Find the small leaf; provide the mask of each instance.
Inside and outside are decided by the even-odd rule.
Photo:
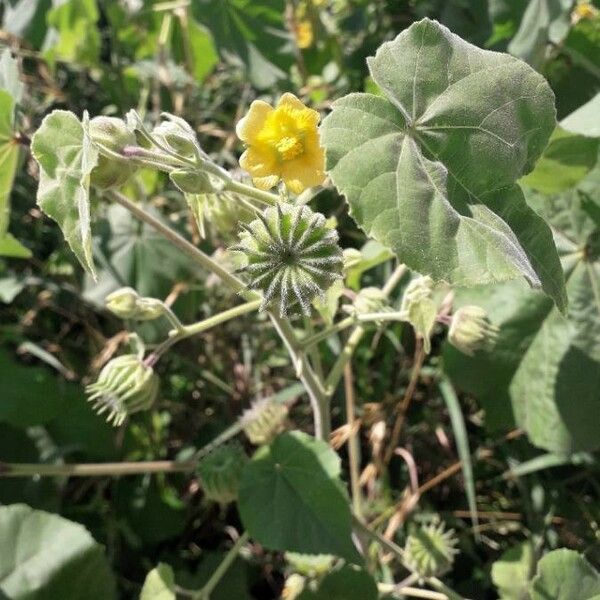
[[[82,125],[73,113],[68,111],[56,110],[45,118],[33,137],[31,146],[32,154],[40,166],[40,180],[37,195],[37,203],[45,213],[58,223],[67,242],[83,267],[95,278],[95,273],[92,255],[90,216],[90,173],[97,163],[98,153],[85,133]]]
[[[588,562],[583,556],[572,550],[561,549],[551,552],[542,558],[538,564],[537,573],[530,586],[531,600],[598,600],[600,596],[600,575]]]
[[[491,573],[492,581],[497,588],[501,600],[524,600],[529,598],[528,589],[529,580],[534,561],[533,551],[530,543],[524,542],[505,551],[499,559],[493,563]]]
[[[600,92],[595,97],[562,120],[561,127],[569,132],[585,136],[600,137]]]
[[[370,74],[386,94],[386,98],[365,94],[351,94],[337,101],[321,126],[322,141],[326,149],[328,171],[336,187],[348,198],[353,218],[371,236],[394,251],[400,260],[416,271],[458,285],[473,285],[524,277],[535,287],[542,287],[563,311],[566,305],[563,275],[549,227],[527,204],[515,180],[532,169],[555,126],[554,96],[544,78],[518,59],[471,46],[439,24],[426,19],[412,25],[391,42],[384,43],[369,61]]]
[[[340,479],[340,459],[327,444],[299,431],[279,435],[270,445],[260,448],[245,469],[239,495],[239,509],[242,522],[252,537],[269,549],[314,554],[335,554],[353,562],[361,561],[351,539],[351,515],[347,497]]]
[[[116,598],[114,579],[105,557],[103,548],[96,542],[84,527],[56,515],[32,509],[23,504],[0,507],[0,594],[4,593],[10,600],[45,600],[52,599],[87,600],[94,598],[109,600]]]
[[[5,48],[0,54],[0,89],[7,91],[9,95],[14,99],[15,105],[19,103],[22,97],[23,89],[23,85],[20,80],[19,70],[17,61],[13,58],[9,49]]]
[[[367,572],[352,566],[346,565],[338,570],[330,573],[324,577],[319,586],[317,591],[306,590],[299,596],[298,600],[377,600],[379,596],[375,580]]]
[[[4,256],[14,258],[30,258],[32,255],[31,251],[9,233],[5,233],[3,237],[0,238],[0,256]]]
[[[158,566],[148,573],[141,591],[140,600],[176,600],[175,587],[175,579],[173,570],[169,565],[159,562]]]

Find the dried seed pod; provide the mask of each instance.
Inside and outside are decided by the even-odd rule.
[[[445,524],[437,521],[414,529],[409,535],[405,545],[403,562],[408,569],[419,576],[421,580],[429,578],[442,576],[452,568],[454,558],[458,551],[455,547],[458,542],[453,529],[445,530]]]
[[[242,473],[248,459],[243,449],[239,443],[233,442],[228,444],[217,447],[200,461],[197,468],[197,472],[201,480],[202,487],[207,498],[221,504],[226,504],[237,500]]]
[[[248,409],[243,414],[241,418],[244,431],[250,442],[256,445],[268,444],[278,434],[284,429],[285,423],[288,413],[287,407],[283,404],[268,399],[264,399],[256,402]]]
[[[131,354],[117,357],[108,362],[101,371],[96,382],[87,386],[88,401],[93,403],[93,408],[99,415],[108,412],[107,421],[115,426],[120,426],[125,420],[127,416],[139,411],[148,410],[153,404],[158,394],[159,384],[159,379],[150,366],[145,365],[139,356]]]
[[[239,244],[231,249],[242,254],[247,258],[247,264],[241,270],[250,276],[249,287],[264,292],[263,309],[273,302],[278,303],[280,316],[287,316],[289,310],[298,305],[305,314],[310,314],[312,299],[323,294],[336,280],[342,278],[343,258],[336,231],[327,227],[325,217],[307,207],[281,203],[274,207],[269,207],[255,220],[243,227]]]

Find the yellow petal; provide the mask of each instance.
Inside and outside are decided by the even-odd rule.
[[[272,151],[267,148],[259,146],[251,146],[244,152],[240,158],[239,165],[253,177],[264,177],[275,173],[278,169],[275,157]]]
[[[297,159],[282,164],[281,175],[287,188],[293,193],[298,194],[308,188],[321,184],[327,176],[322,168],[323,163],[322,152],[308,153]]]
[[[316,111],[307,107],[306,105],[293,94],[288,92],[283,94],[280,98],[278,103],[277,108],[290,109],[297,111],[296,118],[302,121],[302,127],[316,127],[320,120],[320,114]]]
[[[262,190],[267,190],[271,188],[277,184],[280,179],[279,175],[269,175],[271,176],[259,177],[254,177],[253,182],[256,187]]]
[[[270,113],[274,110],[268,103],[260,100],[254,100],[251,104],[247,114],[236,124],[236,135],[243,141],[249,143],[259,134],[264,125],[265,121]]]

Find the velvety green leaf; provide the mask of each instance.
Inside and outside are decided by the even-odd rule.
[[[9,49],[7,48],[0,52],[0,89],[7,91],[17,105],[20,102],[23,91],[23,85],[20,80],[19,71],[17,61],[13,58]],[[1,110],[0,114],[4,114]]]
[[[90,186],[90,174],[97,162],[98,154],[85,133],[82,125],[72,112],[56,110],[45,118],[33,137],[31,146],[32,154],[40,166],[40,178],[37,196],[38,205],[44,212],[58,223],[66,240],[81,264],[95,278],[95,273],[92,255],[89,190]]]
[[[180,21],[178,21],[173,34],[172,45],[174,58],[176,62],[187,65],[195,79],[199,83],[203,82],[212,71],[218,62],[218,55],[213,40],[212,36],[208,30],[193,19],[188,19],[186,29]]]
[[[565,549],[561,549],[551,552],[542,558],[538,564],[537,573],[530,587],[531,600],[597,600],[600,596],[600,575],[588,562],[583,556],[574,551]]]
[[[285,0],[264,0],[258,3],[251,0],[198,0],[194,5],[196,17],[208,26],[212,32],[221,55],[227,60],[243,64],[247,70],[248,77],[254,86],[263,89],[271,86],[279,80],[286,78],[288,69],[293,62],[292,43],[284,22]]]
[[[554,95],[543,78],[522,62],[506,55],[481,50],[465,42],[434,21],[422,20],[401,33],[394,41],[383,44],[369,64],[372,77],[384,91],[388,99],[366,94],[351,94],[333,103],[333,111],[324,121],[320,131],[327,154],[327,167],[334,184],[348,199],[353,217],[366,233],[393,250],[406,265],[424,274],[459,285],[490,283],[523,276],[534,286],[543,288],[562,310],[566,305],[563,276],[549,227],[527,204],[515,180],[532,169],[555,126]]]
[[[521,179],[521,183],[527,186],[546,194],[558,193],[574,186],[590,172],[598,161],[598,151],[600,147],[600,139],[593,138],[569,132],[559,127],[554,132],[546,149],[532,172]],[[600,120],[600,113],[597,118]]]
[[[175,587],[175,577],[172,568],[168,565],[160,562],[159,565],[147,574],[140,596],[140,600],[176,600]]]
[[[393,254],[390,250],[375,240],[368,240],[360,250],[361,258],[354,263],[348,268],[346,278],[347,286],[357,291],[360,289],[360,282],[362,274],[366,271],[392,258]]]
[[[584,136],[589,136],[600,137],[600,92],[594,98],[585,104],[561,121],[561,127],[570,132]]]
[[[491,573],[492,580],[498,591],[500,600],[529,600],[528,587],[534,561],[533,551],[530,543],[524,542],[505,551],[500,558],[493,563]]]
[[[558,43],[567,35],[569,28],[569,17],[572,6],[571,0],[530,0],[522,20],[518,31],[508,47],[510,53],[521,58],[534,66],[539,67],[543,62],[548,42]]]
[[[47,22],[51,29],[46,38],[44,56],[51,63],[58,60],[89,65],[97,64],[100,51],[101,41],[99,32],[96,24],[99,18],[99,13],[95,0],[67,0],[47,12]]]
[[[7,232],[9,223],[9,215],[10,207],[9,203],[13,182],[17,167],[19,155],[19,146],[14,137],[14,111],[15,105],[13,97],[5,90],[0,90],[0,240],[2,240]],[[0,249],[3,248],[0,241]],[[0,250],[0,255],[3,254]]]
[[[339,569],[326,575],[320,583],[317,591],[306,590],[301,593],[297,600],[377,600],[379,596],[375,580],[363,570],[347,565]]]
[[[596,169],[573,190],[556,196],[528,193],[528,198],[552,223],[563,257],[570,305],[565,319],[548,300],[533,294],[516,282],[474,291],[460,291],[457,295],[459,304],[478,304],[487,310],[492,321],[501,327],[494,352],[469,358],[448,347],[444,351],[444,367],[459,387],[476,395],[483,405],[492,428],[509,426],[511,419],[510,402],[516,423],[527,432],[532,443],[557,454],[597,449],[600,444],[600,422],[588,416],[600,411],[600,304],[600,263],[592,245],[598,236],[596,224],[581,207],[586,199],[597,197],[600,186],[600,170]]]
[[[258,450],[244,472],[239,495],[239,511],[244,526],[254,539],[269,549],[314,554],[335,554],[353,562],[361,560],[351,540],[351,515],[347,497],[343,490],[340,478],[340,459],[327,444],[299,431],[279,435],[271,444]]]
[[[13,600],[88,600],[92,598],[112,599],[116,597],[114,579],[107,563],[102,546],[96,543],[84,527],[53,514],[34,510],[22,503],[0,508],[0,591]]]

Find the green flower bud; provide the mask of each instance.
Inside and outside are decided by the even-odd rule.
[[[298,574],[294,573],[287,577],[285,581],[284,587],[282,591],[281,598],[283,600],[296,600],[302,593],[305,587],[306,583],[305,578]]]
[[[381,289],[374,287],[368,287],[360,290],[353,303],[353,308],[356,314],[363,314],[384,312],[392,310],[389,304],[387,297]]]
[[[126,287],[115,291],[107,296],[105,300],[105,304],[107,309],[117,316],[124,319],[133,319],[141,321],[152,320],[157,318],[164,314],[164,307],[162,302],[154,298],[140,297],[134,289]]]
[[[153,129],[152,136],[171,150],[180,155],[186,157],[195,157],[199,150],[197,138],[191,126],[183,119],[167,113],[162,113],[167,120],[163,121]]]
[[[415,529],[409,534],[405,545],[403,562],[408,569],[419,576],[421,581],[431,577],[439,577],[450,571],[454,562],[454,558],[458,551],[455,547],[458,542],[452,529],[446,531],[444,522],[437,523],[435,522]]]
[[[345,272],[359,265],[363,261],[363,257],[361,252],[357,249],[353,248],[348,248],[343,250],[343,268]]]
[[[245,411],[241,417],[244,431],[250,442],[256,445],[268,444],[271,441],[284,429],[286,420],[288,413],[288,408],[283,404],[267,399],[256,401],[250,408]]]
[[[285,552],[285,558],[294,572],[312,578],[316,578],[326,574],[330,571],[336,559],[333,555],[322,554],[316,555],[291,552]]]
[[[126,146],[136,145],[136,138],[134,133],[130,131],[124,121],[115,117],[99,116],[90,120],[88,130],[90,139],[101,148],[104,148],[120,155]],[[99,188],[107,189],[124,185],[136,169],[130,161],[116,159],[100,154],[98,158],[98,163],[92,171],[90,179],[91,183]]]
[[[492,349],[496,342],[499,329],[491,323],[486,312],[483,308],[472,305],[468,305],[460,308],[453,314],[448,335],[448,341],[463,353],[472,356],[479,350],[488,351]]]
[[[244,255],[248,263],[241,270],[250,276],[249,288],[263,291],[263,310],[272,302],[278,302],[280,316],[285,317],[291,308],[299,304],[305,314],[310,315],[311,299],[322,295],[337,280],[342,278],[343,259],[336,231],[327,227],[325,217],[319,213],[315,213],[306,205],[298,206],[283,203],[269,208],[247,226],[242,225],[243,231],[240,235],[240,244],[231,249]]]
[[[101,371],[96,382],[86,387],[89,402],[93,402],[93,408],[99,415],[108,412],[107,421],[115,426],[120,426],[125,420],[127,416],[139,411],[148,410],[153,404],[158,394],[159,379],[151,367],[145,365],[139,356],[131,354],[117,357],[108,362]]]
[[[423,338],[424,349],[427,354],[431,349],[430,337],[435,324],[438,310],[438,305],[433,299],[434,281],[428,276],[420,276],[410,282],[403,296],[400,311],[405,319],[410,322],[417,334]]]
[[[240,444],[233,442],[216,448],[199,462],[197,469],[205,495],[209,499],[222,504],[233,502],[237,499],[243,470],[248,459]]]

